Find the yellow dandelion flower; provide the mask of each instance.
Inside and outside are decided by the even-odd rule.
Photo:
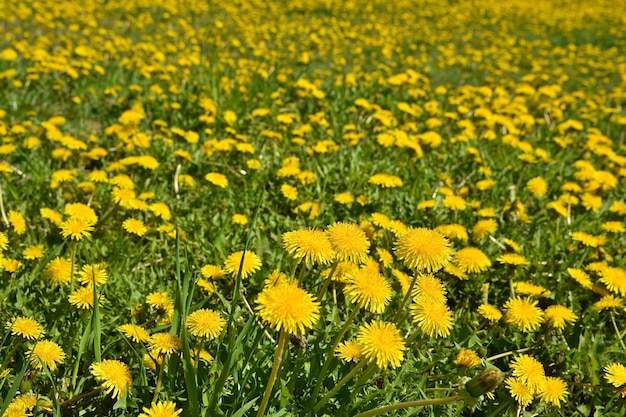
[[[523,266],[530,265],[530,262],[523,256],[516,253],[507,253],[500,256],[497,260],[499,263],[504,264],[519,266]]]
[[[508,388],[511,395],[515,400],[519,404],[524,407],[528,405],[533,401],[534,397],[532,392],[527,385],[517,378],[507,378],[505,382]]]
[[[94,290],[92,286],[88,285],[89,286],[79,288],[71,293],[68,297],[69,302],[73,305],[80,309],[87,310],[92,309],[94,302]],[[103,296],[99,296],[99,305],[101,305],[103,300]]]
[[[26,221],[23,215],[19,212],[11,210],[8,214],[8,219],[14,230],[16,234],[21,235],[26,232]]]
[[[618,294],[620,296],[626,295],[626,270],[618,267],[607,267],[600,271],[601,276],[600,281],[611,291]]]
[[[122,324],[117,329],[127,337],[137,343],[142,342],[147,342],[150,340],[150,336],[146,329],[138,325],[132,324]]]
[[[626,232],[626,228],[622,222],[616,221],[607,221],[601,225],[601,229],[607,232],[612,233],[622,233]]]
[[[211,173],[207,173],[205,176],[205,180],[206,180],[212,184],[217,186],[221,188],[226,188],[228,185],[228,180],[226,176],[220,173],[212,172]]]
[[[440,303],[445,303],[447,290],[442,281],[430,274],[420,274],[415,277],[415,283],[411,295],[414,301],[418,301],[423,298],[427,298]]]
[[[470,369],[472,369],[480,365],[481,361],[478,355],[474,351],[467,349],[462,349],[458,354],[456,359],[455,364],[459,366],[464,366]]]
[[[8,245],[9,241],[7,236],[2,232],[0,232],[0,251],[6,250],[8,247]]]
[[[566,399],[564,398],[568,395],[567,389],[567,385],[564,380],[558,377],[547,377],[539,393],[539,397],[541,401],[545,402],[557,407],[560,407],[560,403]]]
[[[241,225],[245,225],[249,223],[248,217],[246,215],[242,214],[233,214],[231,218],[231,221],[235,224]]]
[[[335,356],[336,356],[348,362],[359,362],[363,357],[363,352],[361,347],[357,340],[352,340],[340,343],[335,350]]]
[[[84,221],[83,219],[75,217],[71,217],[60,225],[61,233],[64,238],[70,238],[79,241],[86,237],[91,236],[91,233],[94,229],[93,225]]]
[[[379,272],[377,267],[364,267],[351,272],[347,277],[347,283],[344,288],[344,292],[349,298],[353,302],[362,308],[368,308],[375,313],[382,313],[391,299],[392,291],[391,286],[388,282]]]
[[[511,239],[507,238],[504,239],[504,244],[510,247],[514,252],[519,253],[521,250],[521,248],[519,244]]]
[[[452,263],[449,263],[444,269],[445,272],[456,277],[457,278],[461,280],[467,280],[469,279],[469,275],[456,265]]]
[[[494,233],[498,228],[498,223],[493,218],[486,219],[480,220],[473,226],[472,231],[472,240],[476,242],[480,241],[485,237],[489,235]]]
[[[97,263],[99,264],[87,265],[83,266],[81,270],[78,275],[78,279],[82,284],[87,285],[91,285],[95,282],[97,286],[103,285],[107,282],[108,278],[108,274],[106,270],[107,264],[105,263]]]
[[[546,181],[540,176],[531,179],[525,184],[530,193],[536,197],[541,197],[545,196],[548,190],[548,185]]]
[[[216,287],[214,283],[210,281],[200,278],[197,282],[198,287],[202,288],[204,290],[209,294],[211,294],[215,292],[216,291]]]
[[[233,277],[236,277],[239,272],[241,265],[241,278],[245,279],[252,274],[261,268],[262,264],[261,260],[255,253],[248,251],[245,252],[245,256],[243,251],[238,251],[229,256],[224,263],[224,271],[228,273]]]
[[[5,271],[9,273],[14,273],[22,266],[22,262],[18,260],[14,259],[4,259],[1,263],[0,268],[4,268]]]
[[[572,240],[581,242],[584,245],[590,247],[596,247],[604,245],[606,242],[606,237],[603,235],[596,236],[583,232],[572,232]]]
[[[214,311],[207,309],[200,309],[188,315],[186,323],[189,333],[195,336],[211,339],[216,338],[221,332],[225,324],[225,321],[219,312]]]
[[[155,202],[157,203],[150,204],[148,207],[151,212],[162,219],[168,221],[171,217],[171,212],[167,204],[166,204],[162,202]]]
[[[180,351],[182,346],[180,338],[169,333],[156,333],[151,336],[149,342],[149,349],[151,353],[158,355],[165,355],[174,353]]]
[[[383,248],[376,248],[376,251],[378,255],[380,261],[386,269],[387,268],[391,268],[391,267],[393,263],[393,257],[390,252]]]
[[[314,326],[319,317],[320,304],[308,293],[304,290],[298,287],[296,283],[286,282],[281,282],[274,286],[265,287],[263,291],[258,295],[256,309],[263,320],[269,323],[270,326],[276,330],[284,329],[288,333],[293,334],[297,332],[303,333]]]
[[[106,393],[117,399],[129,393],[132,387],[132,379],[130,371],[126,364],[117,360],[105,360],[91,364],[90,372],[100,384]]]
[[[342,222],[336,222],[327,227],[327,235],[332,247],[336,254],[336,258],[340,261],[348,261],[361,264],[368,254],[370,243],[364,231],[357,224]]]
[[[282,185],[281,186],[281,192],[283,196],[287,199],[291,201],[293,201],[297,200],[298,196],[298,189],[288,184],[284,184]]]
[[[437,201],[433,199],[428,199],[430,200],[426,200],[419,203],[417,207],[418,210],[424,210],[428,209],[433,208],[437,205]]]
[[[467,247],[455,252],[452,262],[462,271],[466,273],[476,273],[486,271],[491,266],[491,262],[487,256],[480,249],[473,247]]]
[[[572,268],[568,268],[567,271],[572,278],[585,288],[589,289],[592,288],[593,284],[591,280],[589,275],[584,271],[580,269]]]
[[[27,411],[29,411],[23,403],[19,402],[11,402],[7,407],[2,417],[26,417],[32,415]]]
[[[138,236],[144,236],[148,232],[147,228],[141,220],[132,218],[128,218],[122,223],[122,227],[129,233],[134,234]]]
[[[403,186],[403,182],[401,178],[397,176],[383,173],[379,173],[370,177],[368,181],[371,184],[380,186],[382,188],[395,188]]]
[[[137,417],[178,417],[182,411],[182,409],[176,409],[176,404],[170,401],[163,402],[159,401],[158,403],[153,402],[150,408],[143,407],[143,412]]]
[[[363,325],[358,329],[357,341],[362,350],[363,357],[371,362],[375,362],[379,368],[385,368],[388,366],[395,368],[399,367],[404,357],[405,346],[404,341],[399,331],[394,324],[380,321],[374,321]]]
[[[174,308],[174,304],[168,293],[164,292],[153,292],[146,297],[146,302],[151,306],[156,309],[161,310],[169,314],[173,313]]]
[[[43,340],[35,343],[34,347],[30,347],[26,352],[26,355],[30,357],[31,364],[37,369],[42,369],[43,365],[47,366],[50,371],[56,370],[58,364],[61,364],[65,358],[65,354],[60,346],[55,342],[47,340]]]
[[[510,366],[513,376],[526,385],[533,395],[541,391],[546,381],[545,371],[543,365],[536,359],[526,354],[522,354],[514,359]]]
[[[592,305],[592,309],[597,311],[601,311],[606,309],[613,308],[622,307],[622,299],[609,294],[603,297],[598,301]]]
[[[307,201],[297,206],[293,211],[295,213],[301,213],[308,216],[308,219],[315,219],[318,215],[320,210],[320,206],[318,203]]]
[[[84,222],[93,225],[97,224],[98,218],[94,210],[90,207],[85,204],[81,203],[72,203],[65,206],[64,212],[67,216],[72,217],[83,219]]]
[[[40,211],[41,216],[45,219],[49,220],[54,224],[58,226],[63,222],[63,217],[60,213],[55,210],[48,208],[41,208]]]
[[[424,333],[431,337],[448,337],[453,326],[454,317],[452,312],[446,304],[430,298],[420,298],[418,301],[411,304],[410,310],[413,320]]]
[[[523,299],[516,297],[507,301],[504,307],[505,311],[505,318],[506,322],[517,325],[522,332],[534,331],[540,326],[544,319],[542,310],[537,307],[537,301],[533,301],[529,298]]]
[[[540,296],[547,297],[551,295],[551,292],[542,286],[522,281],[523,282],[513,282],[513,286],[517,294],[523,295]]]
[[[448,208],[455,211],[461,211],[467,209],[467,203],[463,197],[454,195],[447,195],[444,199],[442,203],[444,207]]]
[[[282,237],[283,245],[287,252],[293,255],[299,261],[304,261],[306,265],[319,264],[327,264],[333,261],[335,254],[330,241],[324,231],[308,228],[284,233]]]
[[[408,268],[426,272],[435,272],[444,267],[450,262],[453,252],[449,240],[436,231],[428,228],[409,228],[407,232],[401,235],[396,242],[395,251],[396,255]]]
[[[604,377],[609,383],[618,388],[626,384],[626,366],[619,363],[612,363],[607,365],[603,368],[605,373]]]
[[[578,316],[568,308],[564,306],[558,305],[553,305],[546,308],[544,312],[544,317],[547,322],[553,327],[563,329],[567,323],[574,323],[578,318]]]
[[[351,262],[339,262],[335,268],[332,276],[329,275],[333,270],[333,268],[328,268],[322,271],[322,277],[325,279],[329,279],[329,276],[332,281],[343,282],[347,282],[348,276],[359,268],[359,266]]]
[[[35,245],[27,247],[24,249],[23,254],[24,259],[29,260],[34,260],[42,258],[44,255],[44,246],[41,244],[37,245]]]
[[[496,307],[490,304],[482,304],[477,309],[478,313],[486,319],[492,322],[499,321],[502,317],[502,312]]]
[[[462,225],[457,223],[447,224],[437,226],[435,229],[444,236],[450,239],[462,241],[467,241],[469,238],[466,228]]]
[[[221,267],[217,265],[211,264],[205,264],[200,270],[200,272],[204,278],[211,279],[215,280],[223,277],[223,271]]]
[[[46,265],[43,271],[44,276],[53,286],[57,286],[69,283],[71,281],[72,273],[72,265],[71,261],[64,258],[57,257]]]
[[[6,328],[10,330],[11,334],[14,336],[18,336],[28,340],[33,340],[38,339],[45,334],[44,328],[34,319],[29,317],[16,317],[6,323]]]
[[[343,193],[338,194],[334,197],[334,201],[340,204],[346,205],[354,202],[354,197],[351,193],[347,192],[343,192]]]

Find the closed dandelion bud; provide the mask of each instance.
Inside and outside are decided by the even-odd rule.
[[[487,369],[475,376],[465,384],[465,389],[470,396],[474,398],[478,398],[483,395],[495,389],[503,381],[503,374],[497,369]]]

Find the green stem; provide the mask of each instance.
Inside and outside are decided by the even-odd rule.
[[[398,403],[373,409],[359,414],[354,417],[370,417],[392,411],[397,410],[414,407],[421,407],[433,405],[437,405],[446,404],[458,401],[462,401],[464,397],[460,395],[453,395],[455,396],[433,399],[427,399]]]
[[[366,365],[367,365],[368,361],[364,359],[360,362],[345,376],[318,402],[312,407],[312,412],[314,413],[320,410],[322,406],[326,404],[347,382],[351,379]]]
[[[75,281],[74,283],[75,274],[74,272],[76,263],[75,262],[76,260],[77,242],[72,242],[72,248],[71,269],[71,283],[70,292],[74,291]]]
[[[302,283],[304,278],[304,274],[306,270],[306,264],[303,259],[301,262],[301,267],[300,274],[298,280],[298,286],[301,286]]]
[[[270,375],[262,400],[261,404],[257,413],[257,417],[262,417],[264,414],[268,404],[274,384],[276,380],[281,363],[286,339],[286,332],[283,327],[280,332],[278,343],[276,349],[273,367],[271,371]]]
[[[322,298],[331,282],[333,276],[336,270],[338,265],[338,261],[335,261],[332,266],[330,272],[328,276],[325,280],[324,283],[317,296],[317,297],[318,302]]]
[[[485,359],[486,362],[490,362],[500,358],[505,357],[511,355],[515,353],[522,353],[530,350],[534,348],[535,347],[526,347],[528,348],[517,349],[519,350],[514,350],[498,354]]]
[[[616,332],[618,339],[623,350],[626,351],[626,347],[622,339],[622,336],[616,323],[613,312],[611,311],[610,313],[611,321]]]
[[[311,398],[314,400],[316,399],[322,386],[331,363],[334,359],[334,352],[336,348],[340,342],[350,326],[359,310],[358,308],[354,308],[350,315],[346,320],[343,326],[340,330],[333,343],[327,350],[326,355],[326,359],[322,368],[318,376],[316,384]]]
[[[1,182],[0,185],[0,212],[2,216],[2,218],[8,228],[9,226],[9,222],[5,212],[4,204],[3,203],[3,199],[2,195],[3,195]]]
[[[163,358],[163,362],[161,364],[159,369],[159,373],[157,381],[155,388],[155,391],[153,396],[152,403],[154,403],[157,401],[162,383],[164,372],[165,362],[165,358]],[[158,365],[158,360],[154,362]]]
[[[397,323],[395,324],[399,326],[399,321],[403,313],[406,304],[411,295],[413,289],[417,280],[417,275],[415,275],[403,299],[401,304],[392,321],[392,322]]]

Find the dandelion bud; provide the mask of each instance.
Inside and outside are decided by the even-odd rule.
[[[465,384],[465,389],[473,398],[477,398],[495,389],[503,381],[503,374],[497,369],[487,369],[475,376]]]

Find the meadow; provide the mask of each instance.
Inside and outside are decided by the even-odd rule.
[[[626,30],[626,1],[528,0],[346,0],[287,1],[113,0],[4,0],[0,14],[0,416],[281,417],[354,416],[625,416],[626,387],[626,224]]]

